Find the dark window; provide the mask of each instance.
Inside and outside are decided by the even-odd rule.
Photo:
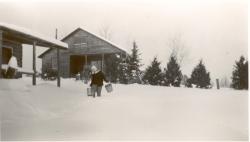
[[[77,46],[86,45],[87,43],[86,37],[82,36],[78,36],[80,37],[75,37],[74,40],[74,45]]]

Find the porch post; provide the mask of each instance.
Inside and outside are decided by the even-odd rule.
[[[3,47],[2,49],[3,44],[2,40],[3,42],[3,39],[2,33],[3,33],[0,29],[0,78],[2,78],[2,51]]]
[[[85,61],[83,69],[83,75],[84,83],[87,84],[89,79],[87,68],[88,67],[87,64],[87,55],[84,55],[85,60],[84,63]]]
[[[87,55],[85,55],[85,64],[84,67],[85,65],[84,69],[87,65]]]
[[[32,81],[33,85],[36,85],[36,41],[34,41],[33,44],[33,73],[34,71]]]
[[[104,54],[102,54],[102,58],[101,67],[102,72],[104,72]]]
[[[57,87],[60,87],[61,82],[60,84],[61,81],[60,80],[60,57],[59,48],[57,48]]]

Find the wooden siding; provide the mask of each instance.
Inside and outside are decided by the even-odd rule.
[[[77,32],[70,37],[64,40],[64,42],[68,43],[69,47],[69,52],[71,52],[73,54],[99,54],[106,53],[104,54],[113,53],[119,53],[122,51],[117,48],[116,48],[104,41],[98,38],[93,35],[89,34],[86,32],[82,30],[78,30]],[[86,44],[78,45],[80,44],[75,44],[76,40],[78,41],[79,37],[84,38],[85,38]]]
[[[120,54],[122,53],[122,50],[119,50],[119,48],[114,47],[110,44],[105,41],[98,38],[82,30],[79,30],[65,39],[63,41],[67,43],[69,48],[67,49],[69,50],[60,50],[60,65],[61,71],[60,73],[62,77],[66,78],[71,76],[70,63],[70,56],[76,55],[81,56],[84,58],[83,56],[87,55],[87,61],[88,61],[87,65],[90,66],[92,62],[93,61],[97,61],[101,62],[102,56],[103,53],[104,55],[104,64],[103,68],[105,73],[106,67],[106,58],[108,58],[108,55],[117,53]],[[44,72],[46,68],[58,69],[57,68],[57,61],[56,57],[57,57],[56,51],[57,50],[53,49],[42,55],[42,72]],[[83,44],[79,44],[79,41],[85,42]],[[85,38],[81,40],[80,39],[80,38]]]
[[[57,53],[56,49],[54,49],[52,50],[45,55],[43,56],[42,61],[42,72],[43,74],[46,70],[47,69],[53,69],[57,70]],[[61,50],[60,51],[60,65],[61,71],[60,73],[62,77],[68,77],[69,73],[69,57],[68,52]]]

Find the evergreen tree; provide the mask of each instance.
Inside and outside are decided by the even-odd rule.
[[[116,82],[117,82],[119,75],[119,68],[118,68],[120,64],[122,61],[121,57],[118,55],[113,54],[108,57],[110,58],[107,58],[106,67],[107,68],[106,72],[107,70],[106,74],[111,82],[115,83]]]
[[[134,40],[133,45],[132,52],[128,59],[128,71],[127,73],[129,77],[129,80],[133,80],[138,79],[138,75],[141,73],[140,68],[142,66],[140,62],[142,60],[138,57],[142,54],[139,53],[139,49],[135,41]]]
[[[157,57],[155,57],[153,61],[152,61],[150,66],[148,66],[146,70],[142,80],[145,82],[149,83],[151,85],[160,85],[161,83],[161,77],[162,79],[160,65],[161,64],[157,59]]]
[[[166,74],[165,74],[166,76],[165,85],[169,86],[169,85],[177,87],[179,87],[182,79],[182,75],[179,64],[178,65],[177,60],[175,56],[171,56],[170,59],[170,60],[167,65]]]
[[[248,89],[248,60],[247,62],[243,56],[241,56],[239,61],[237,62],[236,60],[236,65],[234,66],[234,70],[232,74],[232,82],[231,86],[236,89]]]
[[[191,78],[188,78],[185,84],[186,87],[191,88],[192,88],[192,85]]]
[[[209,88],[210,84],[211,86],[210,81],[210,73],[206,71],[205,65],[203,63],[201,59],[199,63],[197,66],[196,66],[192,72],[190,80],[191,83],[196,85],[196,87],[201,88]]]
[[[129,84],[128,83],[130,79],[130,77],[128,67],[129,64],[126,62],[128,62],[128,58],[125,58],[119,63],[118,68],[118,75],[119,83],[125,84]]]

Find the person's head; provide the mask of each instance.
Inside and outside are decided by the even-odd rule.
[[[92,72],[96,72],[97,71],[97,67],[93,65],[91,68],[91,70]]]

